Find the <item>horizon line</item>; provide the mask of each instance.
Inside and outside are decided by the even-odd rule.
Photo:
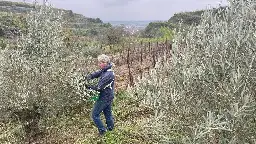
[[[136,21],[140,22],[147,21],[169,21],[167,20],[101,20],[104,22],[114,22],[118,21],[122,22],[123,21]]]

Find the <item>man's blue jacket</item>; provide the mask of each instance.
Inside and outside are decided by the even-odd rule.
[[[95,78],[99,78],[99,81],[97,86],[89,86],[88,88],[95,90],[101,93],[99,95],[99,100],[104,101],[112,101],[114,97],[114,86],[115,76],[113,70],[110,68],[112,68],[112,64],[108,64],[105,68],[95,72],[87,76],[87,80],[90,80]]]

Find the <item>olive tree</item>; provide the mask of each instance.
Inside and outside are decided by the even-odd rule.
[[[156,137],[159,141],[167,143],[256,143],[256,80],[256,63],[255,59],[256,53],[256,47],[255,43],[256,39],[256,20],[255,1],[250,0],[248,1],[239,0],[237,1],[229,1],[229,6],[217,12],[208,9],[202,16],[202,20],[198,26],[191,26],[188,31],[177,30],[173,43],[173,54],[169,60],[162,65],[160,60],[158,65],[147,75],[142,78],[131,91],[136,99],[140,99],[142,104],[152,107],[155,111],[155,115],[145,122],[145,133]]]
[[[70,106],[77,105],[84,103],[84,96],[89,94],[81,88],[84,88],[78,83],[79,79],[82,79],[81,69],[87,64],[87,59],[83,57],[75,50],[69,47],[65,47],[64,41],[65,37],[65,33],[63,31],[63,26],[64,22],[62,18],[62,11],[56,11],[50,6],[44,5],[42,6],[38,6],[26,16],[26,20],[28,27],[27,32],[21,35],[17,41],[17,46],[14,48],[7,47],[6,49],[0,51],[0,57],[1,61],[0,68],[0,104],[1,120],[7,120],[11,117],[16,118],[22,123],[24,132],[27,137],[33,137],[36,133],[40,131],[39,126],[40,119],[44,116],[57,116],[60,112],[67,111]]]

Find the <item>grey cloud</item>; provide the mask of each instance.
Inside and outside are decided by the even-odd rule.
[[[175,13],[186,11],[192,11],[196,10],[203,9],[210,5],[214,7],[218,6],[221,1],[226,4],[228,0],[49,0],[54,6],[59,8],[70,9],[74,12],[82,14],[87,17],[98,17],[104,21],[117,20],[167,20]],[[11,0],[14,1],[24,1],[22,0]],[[25,0],[28,1],[33,1],[31,0]],[[37,1],[43,1],[39,0]]]
[[[111,7],[114,6],[124,6],[133,2],[140,1],[138,0],[101,0],[102,5]]]

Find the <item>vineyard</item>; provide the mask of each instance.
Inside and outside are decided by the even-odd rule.
[[[143,73],[147,73],[151,69],[155,67],[157,61],[161,58],[165,57],[164,61],[166,61],[170,58],[171,54],[171,43],[166,40],[166,42],[162,43],[157,43],[159,42],[154,43],[150,42],[144,43],[143,42],[137,43],[128,43],[127,45],[123,44],[121,51],[117,53],[107,53],[112,59],[113,62],[115,66],[116,79],[117,83],[117,89],[126,89],[128,85],[133,86],[137,78],[142,78]]]

